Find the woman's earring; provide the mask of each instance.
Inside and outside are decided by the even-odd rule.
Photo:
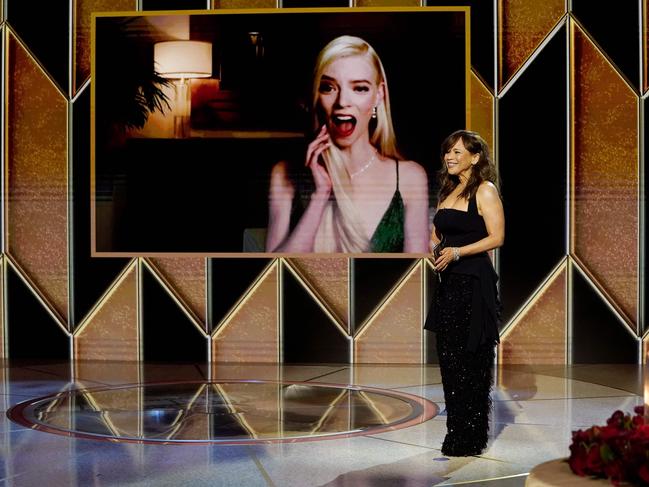
[[[372,110],[372,114],[371,117],[372,119],[376,119],[377,117],[377,109],[375,105]]]

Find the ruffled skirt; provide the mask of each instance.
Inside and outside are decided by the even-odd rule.
[[[491,408],[490,392],[492,387],[495,343],[480,344],[475,352],[466,351],[467,341],[471,322],[472,301],[474,289],[473,276],[453,273],[445,273],[436,293],[434,306],[437,347],[447,413],[447,433],[442,446],[442,453],[449,456],[468,456],[480,454],[487,446],[489,422],[489,415]]]

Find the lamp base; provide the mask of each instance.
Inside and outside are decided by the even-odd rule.
[[[184,138],[189,137],[190,127],[191,103],[191,88],[188,79],[180,79],[174,82],[175,94],[175,105],[173,110],[174,120],[174,138]]]
[[[190,135],[190,117],[185,115],[174,115],[174,138],[188,138]]]

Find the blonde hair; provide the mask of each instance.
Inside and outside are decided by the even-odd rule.
[[[335,199],[328,202],[319,228],[316,234],[314,252],[334,252],[339,251],[352,253],[369,251],[370,239],[365,233],[356,210],[350,198],[351,180],[341,151],[333,144],[321,154],[332,183]],[[318,109],[319,89],[322,76],[326,68],[337,59],[354,56],[364,56],[370,61],[377,75],[377,84],[383,83],[384,89],[383,102],[376,107],[376,118],[370,124],[370,142],[382,157],[400,158],[396,145],[396,140],[391,117],[388,86],[384,68],[375,50],[363,39],[353,36],[340,36],[328,43],[319,53],[314,70],[313,83],[313,98],[312,105],[314,117],[314,129],[316,130],[323,124],[318,118]]]

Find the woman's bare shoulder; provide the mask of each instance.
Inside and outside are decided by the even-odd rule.
[[[408,186],[412,187],[425,186],[427,187],[427,174],[422,165],[414,161],[405,160],[403,161],[399,161],[399,172],[400,180],[403,184],[404,187]]]
[[[485,200],[489,201],[495,198],[500,199],[499,191],[493,182],[489,181],[483,181],[480,185],[477,190],[477,195],[481,200]]]
[[[399,168],[400,176],[403,176],[405,178],[427,178],[426,172],[422,165],[417,162],[410,160],[399,160]]]

